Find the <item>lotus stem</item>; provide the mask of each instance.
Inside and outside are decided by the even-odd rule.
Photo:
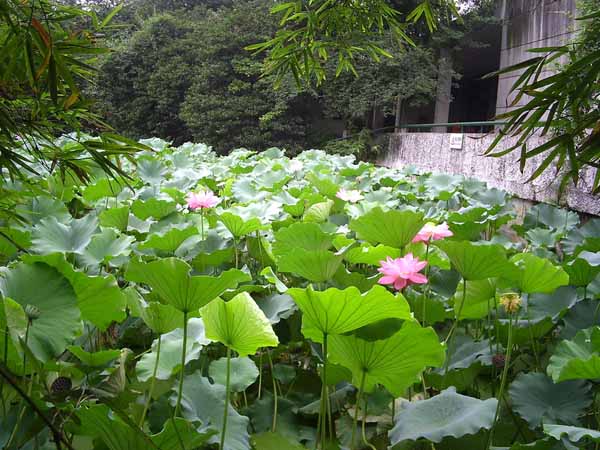
[[[421,321],[423,326],[426,326],[426,302],[429,296],[430,287],[429,283],[426,283],[422,306],[422,314]],[[427,241],[426,246],[425,261],[427,261],[428,263],[425,270],[425,275],[429,280],[430,265],[428,259],[430,247],[431,238]]]
[[[362,398],[366,376],[366,371],[362,371],[360,386],[357,395],[355,406],[355,410],[353,420],[352,432],[351,437],[350,446],[351,450],[355,450],[355,438],[356,430],[358,419],[358,411],[360,407],[360,402]]]
[[[25,411],[24,398],[21,398],[19,405],[19,415],[8,440],[4,448],[9,448],[16,435],[24,415]],[[30,318],[27,322],[24,342],[25,348],[28,344],[29,331],[32,322]],[[25,377],[26,371],[27,353],[24,348],[23,355],[23,374]],[[27,395],[28,398],[31,398],[31,396],[33,385],[33,375],[32,373],[29,385]]]
[[[489,434],[487,442],[486,449],[489,450],[492,444],[495,427],[497,422],[501,406],[501,402],[503,397],[512,353],[513,325],[513,314],[510,312],[509,317],[508,337],[506,358],[505,361],[502,374],[500,387],[498,395],[498,401],[493,422],[492,427]]]
[[[226,370],[225,401],[223,419],[221,436],[220,443],[220,449],[223,450],[224,448],[225,439],[227,427],[228,414],[228,410],[230,399],[230,377],[231,355],[231,349],[227,346],[227,359]]]
[[[201,240],[204,240],[204,211],[205,210],[201,209],[200,214],[201,222]]]
[[[362,433],[362,439],[364,444],[373,450],[377,450],[375,446],[368,441],[366,437],[366,433],[365,428],[367,416],[367,397],[365,397],[364,402],[363,418],[362,423],[361,429]]]
[[[263,374],[262,365],[262,360],[263,356],[262,351],[259,356],[259,378],[258,393],[257,397],[259,401],[261,397],[262,385],[262,378]]]
[[[274,397],[274,401],[272,427],[272,432],[276,431],[277,422],[278,408],[278,400],[277,383],[274,374],[274,367],[269,349],[267,349],[267,353],[271,374],[273,389]]]
[[[179,412],[182,396],[184,376],[184,372],[186,355],[187,340],[188,312],[184,310],[183,315],[183,343],[181,361],[181,370],[178,389],[178,394],[174,412],[172,417],[176,417]]]
[[[233,242],[234,251],[235,259],[235,268],[238,269],[239,267],[239,257],[238,252],[237,241],[234,237]]]
[[[157,349],[157,353],[155,362],[153,370],[151,384],[148,392],[148,396],[145,403],[144,409],[140,418],[139,427],[143,428],[144,421],[149,408],[153,393],[155,385],[156,377],[157,372],[160,358],[161,344],[162,335],[160,333],[158,337]]]

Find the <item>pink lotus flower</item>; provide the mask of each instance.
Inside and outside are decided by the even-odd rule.
[[[220,203],[221,199],[214,195],[212,191],[208,190],[198,193],[191,192],[186,196],[187,204],[188,208],[192,210],[199,209],[197,208],[204,209],[212,208]]]
[[[336,197],[342,200],[347,201],[352,203],[356,203],[364,198],[360,191],[356,190],[347,190],[343,188],[342,188],[336,193]]]
[[[443,223],[439,225],[436,225],[432,222],[427,222],[412,240],[413,243],[422,242],[428,242],[442,239],[446,237],[450,237],[454,235],[449,229],[447,223]]]
[[[418,273],[427,265],[427,261],[422,261],[414,257],[412,253],[408,253],[405,257],[393,259],[388,256],[385,261],[380,261],[381,267],[377,270],[384,275],[378,281],[379,284],[388,285],[393,285],[395,289],[400,290],[411,284],[424,284],[428,281],[425,275]]]

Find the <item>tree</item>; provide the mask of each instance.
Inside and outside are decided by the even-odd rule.
[[[330,117],[342,117],[347,128],[351,128],[352,121],[357,121],[365,126],[371,123],[370,117],[364,116],[376,108],[387,115],[393,113],[398,100],[417,103],[426,102],[432,99],[435,93],[437,68],[434,61],[434,54],[431,50],[420,47],[415,47],[404,50],[389,43],[380,45],[394,57],[387,58],[378,63],[364,55],[357,56],[355,67],[358,77],[348,73],[340,74],[338,78],[333,77],[324,82],[321,87],[324,94],[323,99],[326,112]]]
[[[195,42],[189,37],[194,25],[182,15],[177,17],[167,14],[162,14],[151,18],[144,23],[142,29],[134,33],[129,40],[109,56],[102,65],[98,74],[96,94],[102,104],[106,119],[127,135],[135,138],[158,136],[176,141],[180,143],[190,139],[192,134],[179,116],[180,106],[191,83],[192,75],[196,65]]]
[[[159,136],[180,143],[190,140],[206,142],[222,152],[241,146],[256,149],[263,149],[274,145],[297,149],[304,147],[308,124],[304,114],[311,96],[299,91],[293,83],[284,83],[283,89],[273,92],[271,79],[262,77],[262,59],[252,55],[243,48],[251,43],[269,36],[276,28],[276,20],[269,12],[270,0],[237,1],[232,7],[213,9],[202,7],[170,14],[160,14],[145,21],[141,29],[136,32],[110,55],[102,66],[98,80],[98,93],[108,121],[131,137]]]
[[[414,44],[406,31],[407,25],[424,20],[431,32],[436,28],[441,19],[460,16],[453,0],[422,0],[401,20],[402,15],[394,3],[384,0],[343,0],[300,0],[280,3],[272,7],[272,12],[281,16],[279,27],[273,38],[248,46],[249,51],[268,52],[266,59],[265,73],[274,75],[277,84],[288,75],[292,74],[298,84],[319,84],[327,78],[326,64],[333,56],[337,59],[335,76],[345,71],[356,74],[355,63],[358,55],[366,55],[376,61],[391,55],[377,42],[385,32],[390,32],[399,46],[403,43]]]
[[[0,38],[2,45],[0,60],[0,187],[0,216],[14,215],[4,177],[5,172],[12,178],[25,179],[27,175],[37,174],[41,171],[66,173],[85,182],[89,179],[91,170],[98,167],[111,175],[122,174],[115,157],[139,150],[142,146],[112,133],[99,117],[88,109],[90,105],[81,90],[82,80],[90,79],[94,72],[93,63],[98,55],[108,50],[97,45],[97,33],[105,32],[113,14],[109,14],[104,21],[99,21],[94,13],[76,8],[54,4],[46,0],[0,0]],[[92,128],[99,132],[98,138],[88,139],[75,134],[68,138],[72,141],[67,150],[54,142],[57,135]]]

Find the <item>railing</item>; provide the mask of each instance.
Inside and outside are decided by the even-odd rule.
[[[385,133],[391,133],[400,130],[400,132],[430,132],[461,133],[487,133],[493,131],[497,127],[501,127],[507,123],[503,121],[474,121],[472,122],[460,122],[438,123],[410,124],[400,124],[398,127],[394,126],[388,126],[368,131],[373,135],[377,135]],[[347,135],[343,137],[333,139],[334,141],[350,139],[359,135],[358,133]],[[438,130],[442,128],[446,129],[443,132]]]
[[[445,127],[445,131],[440,132],[473,133],[481,133],[493,131],[495,127],[503,126],[507,123],[503,121],[474,121],[472,122],[460,122],[438,123],[414,124],[402,124],[397,127],[385,127],[402,130],[424,130],[429,131],[438,130]]]

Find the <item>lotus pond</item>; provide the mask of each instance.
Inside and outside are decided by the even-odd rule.
[[[40,177],[29,180],[1,179],[15,216],[0,223],[0,378],[0,444],[10,449],[193,449],[258,450],[315,448],[324,449],[598,449],[600,441],[600,218],[582,222],[576,213],[547,205],[536,205],[518,218],[508,194],[468,178],[383,168],[312,150],[290,159],[278,148],[259,153],[239,149],[220,157],[201,143],[172,148],[162,140],[142,141],[152,149],[120,162],[131,179],[110,179],[100,174],[83,185],[73,173],[53,173],[39,166]]]

